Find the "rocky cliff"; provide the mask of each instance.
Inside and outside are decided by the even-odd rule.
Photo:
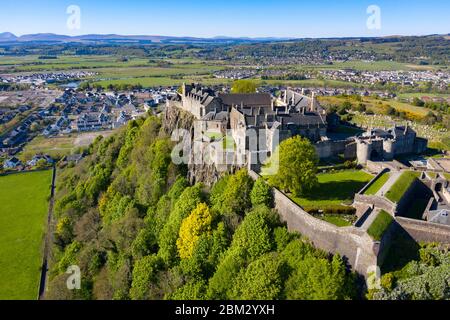
[[[190,183],[193,184],[201,182],[208,186],[212,186],[224,173],[233,173],[238,168],[235,166],[230,166],[224,171],[219,171],[214,164],[202,163],[204,164],[194,164],[194,155],[192,151],[189,158],[188,171],[188,178]],[[163,115],[162,123],[164,132],[170,135],[177,129],[184,129],[190,133],[191,141],[193,141],[194,135],[194,125],[195,117],[189,113],[175,106],[167,106]],[[193,146],[191,143],[191,149]]]

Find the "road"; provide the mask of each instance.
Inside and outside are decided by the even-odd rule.
[[[56,163],[53,166],[53,171],[51,189],[51,194],[49,204],[48,214],[47,221],[47,230],[44,242],[43,261],[42,261],[40,282],[38,300],[45,300],[45,293],[48,277],[48,263],[50,255],[50,251],[52,242],[53,228],[52,221],[53,217],[54,199],[55,190],[56,170]]]

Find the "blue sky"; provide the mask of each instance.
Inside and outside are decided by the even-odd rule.
[[[188,0],[129,0],[125,1],[87,0],[29,0],[25,1],[9,0],[0,0],[0,32],[8,31],[19,35],[33,33],[84,34],[97,33],[104,34],[113,33],[134,35],[138,34],[155,35],[211,37],[221,35],[229,36],[270,37],[327,37],[405,35],[419,35],[437,33],[450,33],[450,0],[309,0],[226,0],[222,1]],[[68,5],[78,5],[81,10],[81,30],[69,30],[65,24],[69,16],[66,12]],[[369,16],[366,11],[368,6],[374,4],[381,8],[381,30],[369,30],[365,24]]]

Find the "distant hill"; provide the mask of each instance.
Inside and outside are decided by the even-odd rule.
[[[210,38],[190,37],[181,37],[154,35],[129,35],[107,34],[91,34],[75,36],[61,35],[50,33],[27,34],[18,37],[9,32],[0,33],[0,43],[6,43],[46,42],[51,43],[60,42],[64,43],[73,42],[91,43],[94,42],[142,42],[165,43],[212,43],[217,42],[221,43],[234,42],[266,42],[281,41],[298,40],[313,39],[311,38],[297,38],[275,37],[258,37],[254,38],[248,37],[240,37],[218,36]],[[384,37],[366,37],[350,37],[338,38],[334,37],[326,38],[316,38],[319,40],[351,40],[364,39],[399,40],[413,36],[403,36],[393,35]],[[444,39],[449,39],[449,35],[429,35],[425,36],[416,36],[419,38],[433,38],[440,37]]]
[[[3,32],[5,33],[0,33],[0,42],[7,41],[16,41],[17,39],[17,37],[13,34],[9,32]]]
[[[18,37],[11,33],[6,32],[0,34],[0,42],[152,42],[156,43],[165,42],[222,42],[235,41],[239,42],[246,41],[263,41],[284,40],[285,38],[236,38],[223,36],[211,38],[179,37],[153,35],[127,35],[107,34],[103,35],[97,34],[91,34],[75,36],[60,35],[49,33],[29,34]]]

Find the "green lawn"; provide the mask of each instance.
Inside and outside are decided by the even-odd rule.
[[[393,217],[388,213],[386,211],[382,210],[375,219],[370,226],[367,231],[367,232],[373,239],[377,241],[381,240],[382,237],[384,233],[393,221]]]
[[[42,247],[48,209],[48,199],[50,188],[52,172],[47,171],[28,173],[20,173],[0,177],[0,296],[0,300],[11,299],[22,299],[27,300],[36,299],[39,287]]]
[[[386,198],[390,200],[395,203],[398,203],[414,181],[418,178],[419,174],[420,173],[412,172],[404,172],[397,180],[394,184],[386,194]]]
[[[369,195],[375,195],[382,187],[388,180],[390,176],[390,174],[389,172],[385,172],[379,177],[374,182],[365,192],[364,194]]]
[[[353,225],[352,224],[352,217],[355,217],[353,216],[346,216],[334,214],[326,214],[322,216],[317,216],[317,218],[328,222],[339,227],[344,227]]]
[[[344,170],[346,171],[333,172],[321,174],[318,175],[319,186],[312,191],[308,196],[300,198],[293,197],[294,201],[306,209],[312,209],[317,208],[323,210],[335,206],[339,206],[343,204],[351,204],[355,194],[363,188],[373,177],[373,176],[363,171],[353,170]]]

